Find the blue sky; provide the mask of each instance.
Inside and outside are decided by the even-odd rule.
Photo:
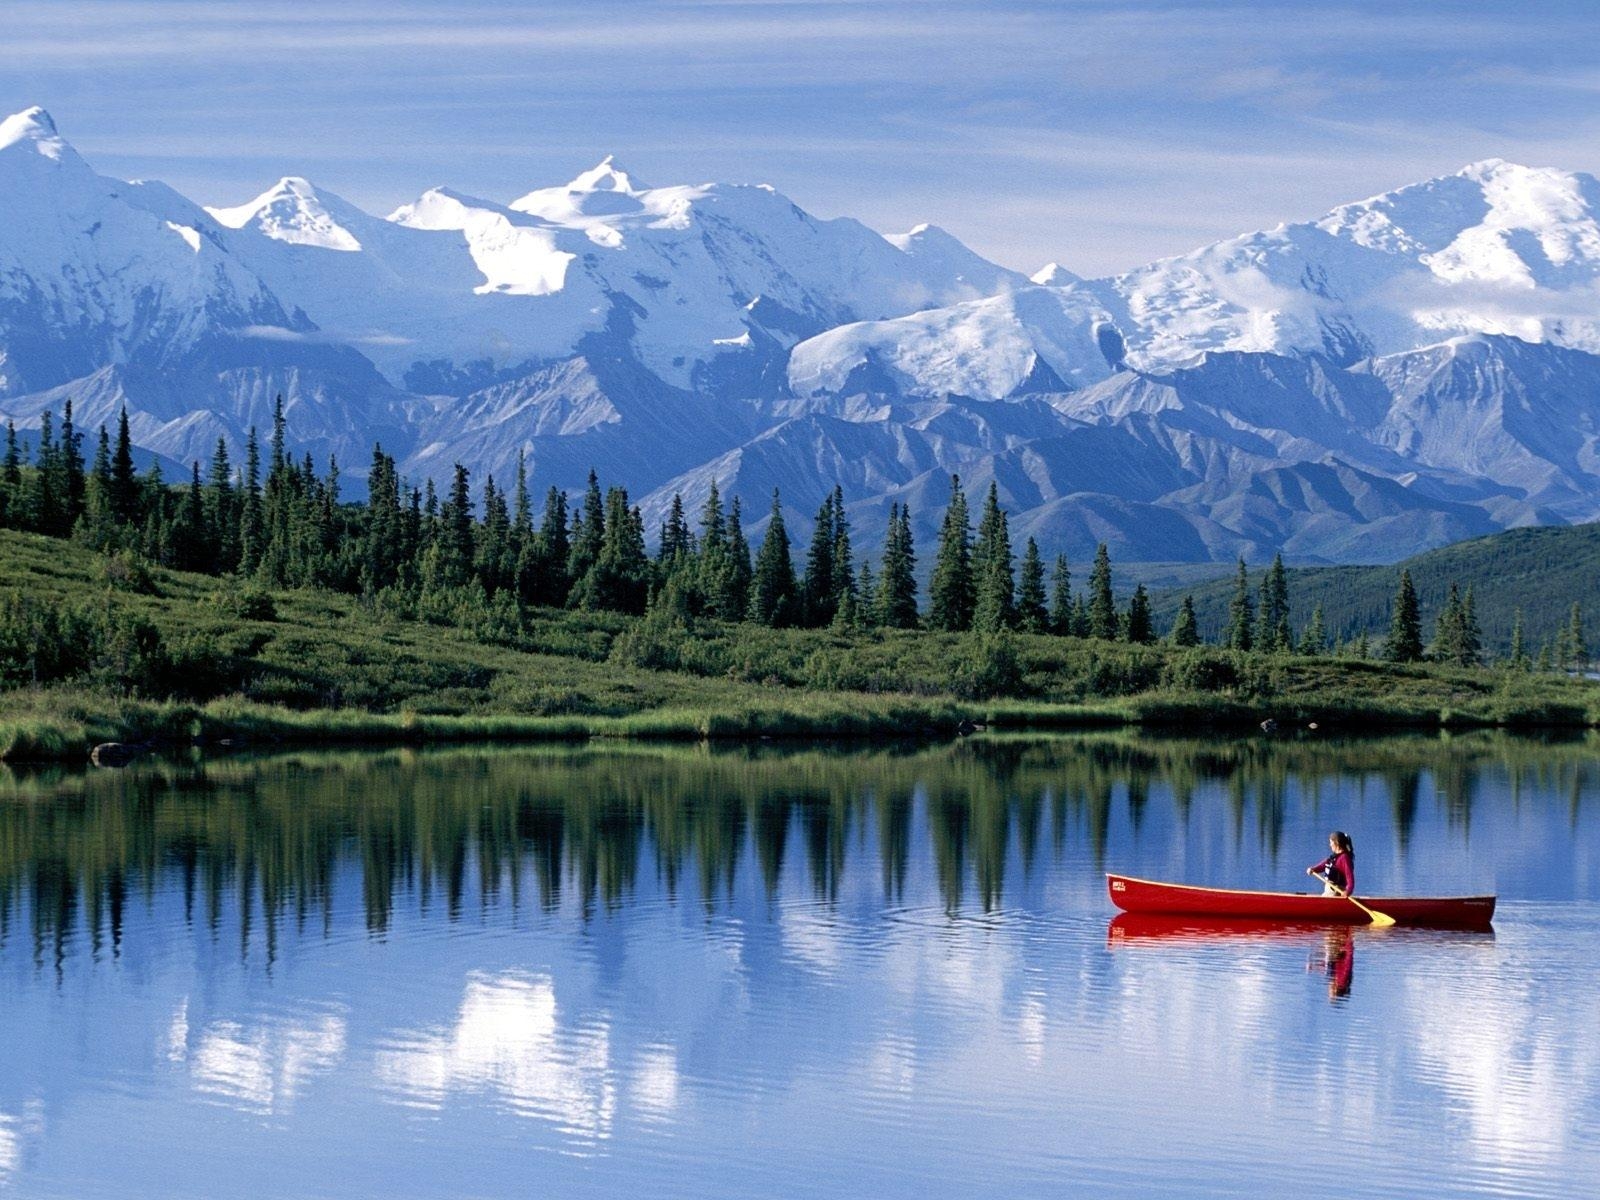
[[[0,110],[44,104],[77,147],[108,175],[161,178],[203,203],[240,203],[284,174],[300,174],[380,214],[437,183],[500,200],[571,177],[609,152],[648,182],[767,181],[819,216],[852,215],[889,232],[929,219],[1001,262],[1030,271],[1053,258],[1084,274],[1110,271],[1494,157],[1592,171],[1600,167],[1600,5],[1589,3],[1166,3],[843,0],[806,3],[651,0],[491,4],[348,0],[226,2],[10,2],[0,40]]]

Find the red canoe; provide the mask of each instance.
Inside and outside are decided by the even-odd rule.
[[[1109,895],[1114,905],[1130,913],[1176,914],[1235,919],[1271,920],[1327,924],[1368,924],[1369,916],[1347,899],[1304,893],[1263,892],[1182,885],[1107,874]],[[1393,917],[1397,925],[1439,928],[1482,929],[1490,927],[1495,907],[1495,896],[1424,898],[1378,897],[1360,896],[1363,905]]]

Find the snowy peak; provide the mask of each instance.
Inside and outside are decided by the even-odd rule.
[[[1061,287],[1082,282],[1082,278],[1056,262],[1051,262],[1042,267],[1030,277],[1031,282],[1037,285],[1049,287]]]
[[[0,124],[0,152],[15,146],[29,146],[51,158],[58,158],[67,144],[60,138],[55,124],[49,113],[41,107],[34,106],[5,118]]]
[[[212,208],[207,210],[220,224],[237,230],[251,224],[264,235],[276,241],[344,252],[358,252],[362,247],[359,239],[334,216],[334,209],[354,214],[358,211],[331,193],[320,193],[306,178],[286,177],[245,205],[229,208]]]
[[[615,192],[635,194],[648,190],[648,186],[615,163],[613,156],[607,155],[599,164],[577,176],[565,186],[568,192]]]
[[[1600,266],[1600,230],[1595,222],[1600,203],[1600,184],[1591,176],[1488,159],[1470,165],[1455,174],[1419,183],[1336,209],[1315,224],[1318,229],[1375,250],[1417,258],[1438,277],[1454,281],[1478,280],[1526,285],[1555,283],[1576,267],[1580,279],[1592,278]]]

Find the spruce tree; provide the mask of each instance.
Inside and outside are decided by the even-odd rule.
[[[1043,633],[1049,630],[1049,619],[1043,562],[1034,537],[1028,537],[1020,567],[1017,600],[1017,620],[1019,628],[1029,633]]]
[[[1192,595],[1185,595],[1169,635],[1169,642],[1176,647],[1194,647],[1200,644],[1200,640],[1197,618]]]
[[[58,490],[59,474],[55,441],[53,414],[48,410],[40,414],[40,428],[38,445],[36,450],[30,502],[31,525],[35,531],[54,536],[59,528],[61,516],[61,500]]]
[[[798,589],[778,491],[774,489],[771,514],[767,531],[755,561],[750,588],[749,617],[755,623],[776,627],[792,624],[794,609],[797,603]]]
[[[596,561],[584,578],[575,584],[578,605],[587,608],[643,614],[648,594],[649,566],[645,547],[642,516],[637,508],[630,507],[628,493],[622,487],[609,487],[606,493],[603,543]]]
[[[1152,614],[1148,594],[1144,584],[1140,583],[1136,588],[1130,601],[1125,627],[1127,641],[1132,644],[1149,644],[1155,640]]]
[[[1228,648],[1239,651],[1250,651],[1253,645],[1254,610],[1251,602],[1246,564],[1242,556],[1238,562],[1235,591],[1229,607],[1229,618],[1224,640]]]
[[[832,495],[834,516],[832,562],[833,567],[832,590],[836,610],[849,597],[854,601],[858,599],[857,584],[848,518],[845,511],[845,504],[842,487],[836,484]]]
[[[441,527],[439,569],[439,581],[446,586],[459,586],[467,582],[474,561],[473,508],[470,493],[470,475],[464,464],[456,463],[453,468],[450,492],[441,512]]]
[[[5,454],[0,466],[0,523],[15,528],[23,528],[21,476],[21,452],[14,421],[8,417]]]
[[[877,618],[885,627],[899,629],[914,629],[919,621],[914,574],[915,556],[910,520],[909,506],[892,503],[890,513],[881,573],[878,582]]]
[[[1590,654],[1584,631],[1581,604],[1575,601],[1571,606],[1566,631],[1567,648],[1570,657],[1564,665],[1570,665],[1579,669],[1586,668],[1590,660]]]
[[[1011,628],[1015,621],[1015,581],[1007,515],[999,505],[997,485],[991,482],[982,512],[972,553],[975,594],[973,628],[981,632],[992,633]]]
[[[262,498],[260,483],[260,455],[256,429],[253,425],[248,432],[246,446],[246,459],[242,483],[240,523],[240,572],[254,574],[260,565],[264,549],[265,532],[263,523]],[[114,497],[115,487],[114,481],[111,490]]]
[[[574,587],[587,575],[599,558],[605,535],[605,503],[595,471],[590,469],[581,508],[573,515],[569,555],[566,567],[566,575]]]
[[[659,561],[668,568],[688,560],[694,552],[694,540],[685,515],[681,494],[674,492],[668,515],[663,522],[659,539]]]
[[[1385,652],[1388,661],[1396,663],[1409,663],[1419,661],[1423,655],[1420,614],[1416,593],[1408,570],[1403,569],[1393,604],[1391,626]]]
[[[740,498],[735,495],[729,507],[725,526],[727,569],[718,579],[713,598],[717,615],[726,620],[739,621],[745,618],[749,604],[749,596],[753,571],[748,543],[742,528],[742,508]]]
[[[975,599],[970,523],[967,503],[957,475],[951,475],[951,498],[943,519],[931,582],[927,623],[931,629],[955,632],[971,628]]]
[[[1063,554],[1058,554],[1055,560],[1051,580],[1051,596],[1049,616],[1049,631],[1059,636],[1072,635],[1075,631],[1073,625],[1073,602],[1071,590],[1071,576],[1067,557]]]
[[[1088,583],[1087,622],[1087,635],[1096,638],[1111,640],[1117,636],[1119,623],[1115,606],[1112,582],[1112,571],[1107,544],[1103,542],[1098,544]]]
[[[64,405],[59,456],[60,470],[59,492],[63,509],[59,536],[69,536],[72,528],[84,511],[86,482],[85,464],[82,452],[82,434],[74,424],[72,401],[69,396]]]
[[[1526,638],[1522,608],[1519,606],[1514,609],[1514,616],[1510,647],[1509,662],[1513,670],[1526,671],[1530,664],[1526,646]]]
[[[117,446],[110,457],[110,508],[119,521],[132,525],[139,518],[139,479],[133,468],[133,438],[128,432],[128,406],[124,405],[117,415]]]
[[[857,573],[855,595],[860,599],[854,603],[857,627],[870,629],[879,625],[877,599],[877,581],[867,558],[863,556]]]
[[[1462,601],[1457,583],[1451,582],[1446,602],[1436,619],[1432,655],[1435,660],[1453,665],[1461,662],[1464,651],[1463,640]]]
[[[1293,649],[1286,572],[1280,554],[1276,554],[1272,563],[1262,578],[1254,644],[1256,649],[1269,653],[1287,652]]]
[[[817,511],[807,552],[802,585],[802,622],[809,626],[816,627],[830,624],[837,607],[835,565],[836,529],[835,496],[831,492]]]
[[[1298,649],[1300,654],[1308,656],[1319,656],[1327,652],[1327,637],[1323,607],[1319,604],[1314,608],[1311,619],[1302,634]]]

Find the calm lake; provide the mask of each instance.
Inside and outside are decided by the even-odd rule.
[[[0,771],[0,1197],[661,1197],[1572,1196],[1600,1177],[1600,741],[1533,742],[1486,736],[1353,742],[1179,741],[1118,734],[863,748],[644,748],[303,754],[142,764],[124,771]],[[1303,889],[1333,827],[1354,835],[1362,893],[1500,894],[1493,934],[1369,930],[1163,937],[1113,927],[1102,870],[1228,886]]]

